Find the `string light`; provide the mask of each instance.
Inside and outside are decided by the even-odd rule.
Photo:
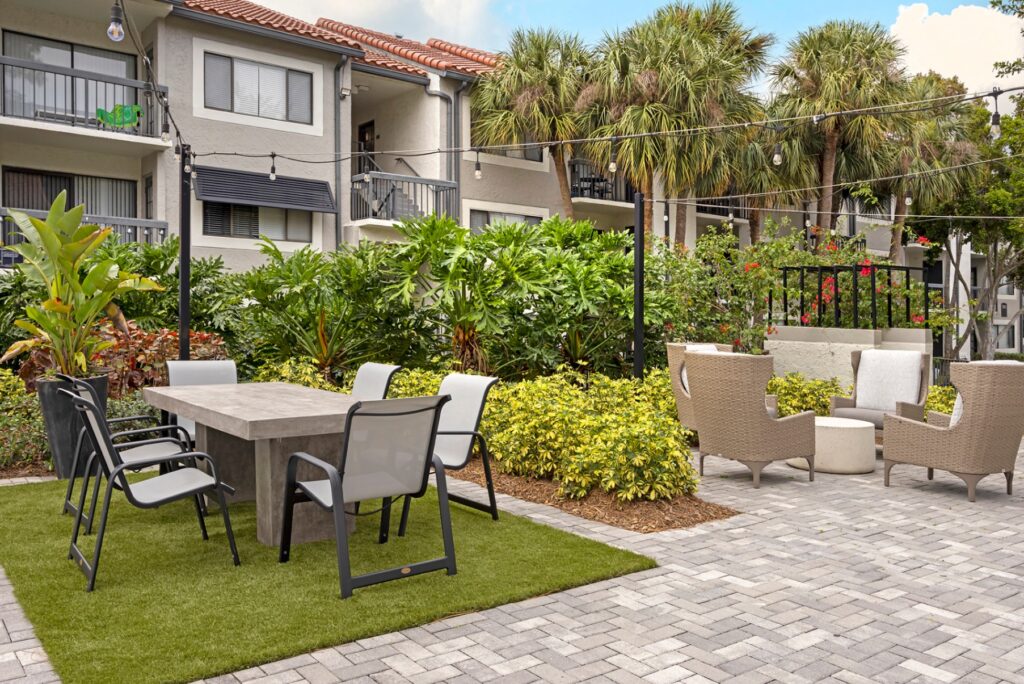
[[[276,154],[273,152],[271,152],[271,164],[269,176],[269,180],[275,181],[277,177],[276,172]]]
[[[111,9],[111,19],[106,32],[109,39],[114,42],[122,42],[125,36],[124,23],[124,13],[122,8],[119,3],[115,2]]]
[[[904,204],[907,206],[911,206],[913,202],[913,198],[909,192],[908,191],[905,195],[904,200]]]
[[[481,180],[483,175],[481,165],[479,148],[476,152],[476,157],[474,171],[474,178],[477,180]]]
[[[1001,136],[1001,116],[997,109],[993,113],[991,119],[990,132],[993,140],[998,140]]]
[[[170,142],[170,127],[169,122],[165,119],[162,124],[161,131],[161,138],[162,142],[166,143]]]
[[[610,140],[611,147],[610,148],[610,160],[608,166],[609,173],[614,174],[617,172],[617,163],[616,159],[617,147],[617,136],[612,136]]]
[[[174,148],[174,160],[176,163],[181,161],[181,148],[180,144],[176,144]]]
[[[782,151],[782,147],[781,143],[776,142],[774,146],[772,161],[773,165],[777,167],[782,165],[783,161]]]

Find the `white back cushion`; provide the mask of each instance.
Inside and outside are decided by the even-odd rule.
[[[918,351],[869,349],[862,352],[856,379],[856,408],[886,411],[895,411],[897,402],[918,403],[921,386],[921,369],[922,355]]]
[[[714,353],[721,353],[715,344],[707,343],[695,343],[685,345],[685,350],[689,352]],[[681,381],[684,389],[689,395],[688,378],[686,368],[684,364],[681,374]]]

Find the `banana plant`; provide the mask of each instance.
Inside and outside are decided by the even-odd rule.
[[[67,193],[63,190],[54,201],[44,221],[17,211],[10,211],[10,217],[18,227],[24,242],[0,247],[20,255],[23,261],[18,266],[28,279],[44,287],[46,299],[37,305],[25,306],[25,319],[16,320],[14,324],[29,333],[31,337],[14,342],[0,359],[0,364],[33,348],[50,352],[55,368],[62,373],[81,377],[89,372],[90,359],[113,342],[102,340],[97,333],[98,324],[104,316],[127,333],[126,321],[114,299],[127,292],[161,290],[156,281],[123,271],[113,259],[91,260],[90,256],[111,234],[112,228],[82,223],[84,204],[66,211]]]

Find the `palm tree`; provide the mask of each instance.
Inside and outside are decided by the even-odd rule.
[[[662,8],[651,17],[618,34],[606,35],[599,49],[593,72],[593,84],[584,91],[580,107],[587,113],[588,130],[598,137],[616,136],[616,164],[645,196],[651,197],[656,173],[661,175],[668,195],[678,198],[697,186],[711,192],[723,190],[727,175],[714,163],[720,151],[730,146],[730,134],[712,131],[676,136],[634,136],[645,133],[736,123],[749,120],[757,110],[757,98],[743,90],[764,64],[771,36],[755,33],[741,25],[734,5],[714,0],[704,7],[675,3]],[[591,156],[610,162],[612,144],[592,145]],[[649,202],[645,205],[644,230],[649,233],[653,230],[653,205]],[[677,220],[677,233],[685,230],[683,220]],[[680,217],[684,210],[681,203],[676,207]]]
[[[482,77],[473,90],[472,101],[474,146],[515,144],[531,141],[548,142],[559,184],[565,217],[572,219],[573,213],[566,163],[571,146],[565,142],[577,137],[580,117],[576,107],[592,57],[592,52],[578,36],[551,30],[517,30],[512,34],[508,51],[500,55],[498,68]]]
[[[769,70],[778,93],[777,104],[781,117],[806,117],[890,105],[901,101],[906,88],[906,78],[900,62],[905,49],[880,25],[851,21],[831,21],[800,33],[789,45],[786,56]],[[818,150],[819,184],[817,224],[825,229],[832,226],[838,174],[841,165],[869,159],[886,143],[887,126],[883,116],[865,113],[827,116],[815,123],[810,136],[816,139],[814,148]]]
[[[966,179],[965,174],[951,173],[927,173],[967,162],[977,157],[977,148],[966,139],[964,106],[961,102],[955,106],[940,101],[922,111],[910,112],[897,118],[883,149],[884,176],[898,176],[893,180],[880,185],[879,190],[883,193],[895,197],[895,216],[891,231],[889,259],[895,263],[905,263],[902,237],[907,213],[910,208],[904,198],[910,198],[915,207],[929,207],[955,195],[961,188]],[[959,82],[949,81],[934,73],[912,78],[908,90],[908,100],[918,101],[965,94],[966,90]]]

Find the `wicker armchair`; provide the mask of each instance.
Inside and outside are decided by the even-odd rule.
[[[955,363],[951,367],[951,379],[963,399],[963,411],[958,420],[930,411],[928,424],[893,415],[885,416],[884,471],[884,485],[889,486],[891,468],[897,464],[908,464],[926,467],[928,479],[934,479],[934,468],[947,471],[962,479],[967,486],[969,501],[975,501],[977,483],[987,475],[1003,473],[1006,480],[1007,494],[1011,494],[1014,467],[1024,430],[1024,364],[1004,364],[996,362]]]
[[[699,429],[700,443],[699,467],[702,475],[705,455],[712,454],[738,461],[752,470],[754,487],[759,488],[761,470],[771,462],[793,458],[804,458],[808,461],[810,482],[814,480],[815,430],[814,413],[809,411],[779,419],[771,416],[764,402],[764,390],[773,373],[773,361],[771,356],[685,352],[684,357],[693,394],[692,406]]]
[[[710,352],[712,347],[720,353],[732,353],[732,348],[729,344],[681,343],[667,343],[668,368],[672,384],[680,424],[691,430],[697,431],[697,424],[693,409],[692,400],[688,385],[688,374],[685,367],[685,351],[698,352],[703,351]],[[777,398],[773,395],[766,395],[765,399],[769,414],[773,417],[777,416]]]
[[[851,359],[855,381],[853,395],[849,397],[831,397],[831,416],[854,419],[874,423],[877,435],[882,434],[885,415],[896,415],[918,421],[924,420],[924,407],[927,396],[932,363],[930,354],[905,351],[872,349],[852,352]]]

